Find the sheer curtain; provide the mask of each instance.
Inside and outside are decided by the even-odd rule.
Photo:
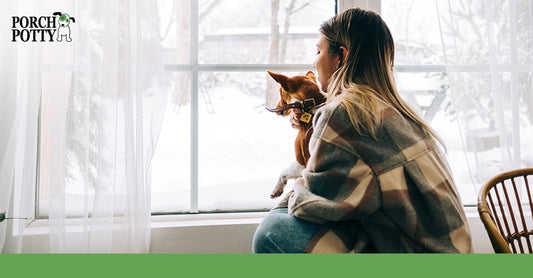
[[[0,58],[3,64],[0,69],[0,212],[5,212],[8,218],[33,218],[36,177],[38,119],[40,83],[40,68],[39,63],[34,63],[40,59],[40,48],[30,44],[18,45],[10,42],[11,38],[10,26],[1,24],[0,39],[4,42],[1,49]],[[22,251],[22,234],[27,220],[21,219],[11,219],[0,222],[0,252],[5,253],[17,253]],[[31,6],[27,9],[22,9],[18,3],[3,4],[0,14],[3,19],[9,19],[23,10],[31,14],[36,11],[37,7]]]
[[[464,150],[471,179],[477,193],[482,185],[497,173],[513,169],[533,166],[533,0],[500,0],[488,1],[466,0],[436,0],[440,31],[454,111],[460,127]]]
[[[32,117],[32,125],[17,122],[14,143],[18,148],[24,148],[18,138],[31,137],[39,158],[38,167],[30,176],[38,178],[36,217],[48,217],[50,230],[50,251],[62,253],[114,253],[149,252],[151,207],[150,202],[150,163],[158,137],[167,98],[167,87],[159,37],[159,26],[154,1],[107,0],[103,1],[35,1],[19,4],[18,14],[26,15],[50,15],[58,10],[76,19],[70,22],[72,42],[33,43],[35,56],[22,57],[20,50],[28,46],[17,42],[18,55],[16,61],[19,71],[16,96],[18,111],[21,95],[17,92],[29,86],[28,99],[22,99]],[[28,185],[35,186],[35,182],[15,180],[11,190],[16,191]],[[21,166],[17,164],[8,168],[8,172]],[[28,61],[32,67],[23,70]],[[14,153],[15,161],[22,155]],[[15,238],[7,238],[7,244]]]

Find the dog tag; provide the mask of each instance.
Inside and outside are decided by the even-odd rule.
[[[312,114],[305,112],[303,112],[300,118],[300,121],[307,123],[309,123],[311,119],[312,115]]]

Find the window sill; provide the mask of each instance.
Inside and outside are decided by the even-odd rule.
[[[223,225],[256,224],[259,224],[264,217],[269,213],[267,212],[242,212],[240,213],[213,213],[191,214],[156,215],[151,216],[151,229],[178,227],[214,226]],[[35,219],[28,223],[24,231],[24,235],[30,235],[49,234],[49,219]],[[66,219],[66,225],[69,231],[76,231],[76,227],[83,224],[83,219],[75,218],[71,219]]]
[[[253,224],[259,224],[262,219],[269,213],[267,212],[249,212],[245,213],[213,213],[199,214],[177,215],[162,215],[152,216],[152,221],[151,225],[152,229],[156,228],[179,227],[209,226],[224,225]]]

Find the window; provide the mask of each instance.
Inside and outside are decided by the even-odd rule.
[[[266,111],[265,106],[274,106],[278,96],[278,89],[265,70],[271,70],[292,75],[300,74],[312,68],[319,25],[335,13],[335,1],[266,0],[240,1],[168,1],[162,0],[158,2],[161,21],[161,36],[166,55],[167,71],[173,83],[158,144],[152,163],[152,213],[234,211],[250,211],[270,209],[279,200],[270,200],[269,196],[275,185],[280,172],[294,160],[293,142],[297,132],[290,127],[288,119]]]

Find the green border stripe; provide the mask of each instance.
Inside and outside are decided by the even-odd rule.
[[[51,254],[2,254],[0,257],[1,277],[89,277],[93,278],[108,277],[255,277],[335,277],[343,276],[358,277],[444,277],[448,278],[465,277],[507,277],[512,273],[521,273],[528,277],[533,273],[533,255],[485,254],[454,255],[436,254],[377,254],[291,255],[220,254]]]

